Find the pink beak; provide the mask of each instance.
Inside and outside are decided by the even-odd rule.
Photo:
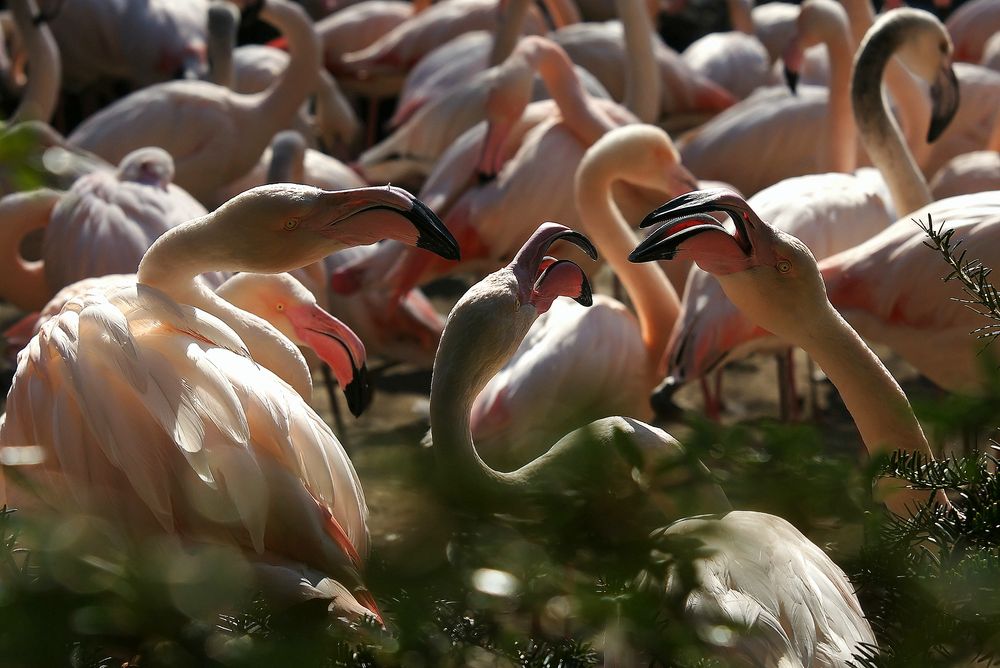
[[[364,344],[350,328],[318,306],[314,305],[292,307],[287,310],[287,315],[299,339],[315,351],[318,356],[331,368],[345,394],[352,415],[359,416],[371,402],[372,392],[368,377]]]

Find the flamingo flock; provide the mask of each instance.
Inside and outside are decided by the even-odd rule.
[[[870,347],[905,361],[945,392],[977,393],[986,380],[975,330],[987,323],[963,304],[912,219],[941,224],[988,266],[1000,265],[1000,74],[989,66],[1000,49],[998,2],[970,0],[944,23],[927,11],[900,6],[877,16],[869,0],[803,0],[802,5],[723,0],[733,32],[709,34],[678,53],[655,32],[656,20],[671,20],[654,1],[362,0],[356,3],[204,0],[72,2],[9,0],[9,20],[0,20],[0,81],[7,120],[0,129],[0,303],[14,372],[0,418],[0,453],[32,450],[31,459],[0,456],[2,502],[27,514],[80,512],[100,517],[136,540],[169,534],[191,544],[228,544],[247,556],[261,590],[281,601],[322,600],[332,615],[393,625],[365,576],[371,541],[366,497],[339,420],[332,429],[313,406],[313,372],[321,368],[340,387],[355,418],[378,401],[372,359],[432,372],[421,422],[447,497],[469,511],[529,521],[571,494],[593,502],[583,530],[613,540],[702,540],[683,611],[696,624],[723,624],[745,631],[715,647],[718,659],[759,666],[842,666],[879,643],[849,578],[828,554],[782,516],[734,507],[703,464],[694,462],[701,482],[676,499],[664,470],[694,457],[660,426],[686,384],[701,381],[703,414],[728,420],[724,367],[763,351],[780,356],[783,419],[800,419],[791,351],[802,349],[838,392],[869,455],[933,452],[901,386]],[[905,518],[947,497],[880,478],[874,488],[887,513]],[[634,655],[608,644],[604,661],[629,666]],[[669,565],[660,576],[667,594],[683,575]]]

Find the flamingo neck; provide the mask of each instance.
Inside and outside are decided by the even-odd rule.
[[[35,120],[48,123],[54,113],[58,98],[61,81],[61,66],[57,44],[47,24],[34,25],[33,18],[39,11],[34,0],[13,0],[10,5],[20,33],[26,42],[26,49],[31,70],[26,89],[21,101],[9,122],[14,123]]]
[[[22,310],[29,311],[41,310],[53,295],[45,276],[44,261],[27,261],[20,255],[20,247],[25,237],[34,230],[43,228],[48,224],[52,210],[61,197],[60,193],[50,190],[39,190],[31,192],[11,194],[0,200],[0,297]]]
[[[494,470],[481,459],[474,444],[471,427],[471,413],[475,399],[516,350],[516,344],[503,351],[475,349],[468,345],[467,333],[445,325],[434,361],[430,397],[430,418],[432,441],[439,467],[451,473],[450,484],[464,497],[489,501],[515,496],[518,489],[525,484],[517,472],[507,473]],[[497,327],[496,318],[487,313],[480,320],[484,327]],[[511,338],[520,341],[524,336]],[[448,324],[452,324],[455,310]]]
[[[552,20],[555,30],[570,25],[580,23],[582,20],[579,10],[573,0],[542,0]]]
[[[229,13],[229,8],[221,3],[210,8],[208,27],[207,54],[210,68],[208,81],[230,89],[234,89],[235,77],[233,55],[237,40],[237,26],[235,17]]]
[[[881,89],[882,77],[888,63],[896,49],[906,37],[903,30],[884,30],[878,33],[869,35],[856,59],[851,89],[854,117],[865,147],[873,163],[881,172],[889,188],[896,211],[901,215],[917,210],[933,201],[929,188],[912,155],[905,144],[899,125],[889,113]]]
[[[736,31],[749,35],[755,34],[751,10],[751,5],[749,0],[727,0],[727,10],[731,28]]]
[[[531,0],[507,0],[498,4],[498,22],[488,63],[489,67],[497,66],[508,58],[515,48],[523,28],[525,18],[531,6]]]
[[[255,117],[259,119],[261,132],[271,136],[279,129],[285,127],[298,110],[307,96],[315,91],[319,84],[319,72],[322,65],[322,51],[319,40],[308,17],[300,7],[284,0],[268,0],[262,11],[262,17],[277,28],[287,40],[289,48],[289,59],[286,67],[270,87],[260,93],[248,97]]]
[[[246,345],[254,360],[274,373],[308,401],[312,394],[311,376],[301,352],[280,332],[264,320],[240,309],[220,297],[198,278],[199,274],[216,271],[238,272],[247,269],[226,254],[224,247],[209,242],[211,214],[172,229],[157,239],[141,260],[137,273],[136,282],[158,289],[179,303],[190,305],[216,316],[234,330]]]
[[[583,228],[621,281],[635,309],[642,337],[652,368],[657,364],[665,352],[673,325],[679,316],[680,304],[677,294],[657,263],[631,263],[626,259],[638,241],[613,200],[612,185],[617,177],[615,171],[609,168],[598,171],[588,167],[585,161],[577,172],[577,208]]]
[[[857,152],[856,129],[851,109],[850,92],[851,65],[853,53],[849,35],[849,25],[843,21],[843,13],[828,12],[821,4],[818,9],[824,12],[823,31],[823,41],[828,53],[830,65],[830,76],[828,106],[829,129],[828,138],[828,169],[833,172],[852,173],[857,165]]]
[[[586,146],[591,145],[615,125],[593,105],[575,72],[572,63],[566,53],[559,47],[547,40],[537,40],[532,52],[527,57],[543,80],[567,127]]]
[[[616,10],[623,26],[627,61],[624,106],[634,113],[644,123],[654,123],[659,120],[661,96],[659,70],[654,51],[654,34],[653,25],[643,0],[615,0]]]
[[[795,343],[804,349],[821,368],[837,389],[853,419],[869,453],[874,456],[898,450],[921,453],[932,458],[932,454],[922,429],[916,419],[906,396],[893,377],[859,336],[830,304],[825,298],[823,308],[817,316],[801,319],[808,329]],[[895,513],[902,515],[907,513],[906,504],[925,499],[927,494],[911,493],[897,489],[885,498],[887,506]]]

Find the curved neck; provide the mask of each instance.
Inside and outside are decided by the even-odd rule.
[[[33,19],[39,12],[34,0],[12,0],[11,7],[20,34],[24,37],[30,70],[30,74],[25,92],[16,110],[9,121],[11,124],[25,121],[36,120],[48,123],[54,113],[58,98],[61,81],[61,66],[57,44],[47,24],[43,23],[36,25]]]
[[[277,28],[287,40],[289,48],[289,59],[285,68],[268,89],[250,97],[255,115],[262,121],[275,128],[284,127],[297,112],[305,98],[316,90],[319,83],[319,72],[322,65],[322,52],[319,40],[308,17],[300,7],[284,0],[267,0],[261,13],[262,17]]]
[[[853,51],[851,44],[849,26],[839,8],[819,5],[814,8],[821,13],[822,39],[827,50],[830,67],[830,75],[828,105],[829,130],[828,135],[828,169],[833,172],[852,173],[857,165],[857,154],[856,129],[851,109],[850,92],[851,66]]]
[[[659,71],[654,52],[654,35],[653,26],[644,3],[640,0],[615,0],[616,10],[623,26],[627,61],[624,106],[634,113],[644,123],[654,123],[659,120],[661,96]]]
[[[873,163],[881,172],[889,188],[895,209],[901,216],[921,208],[933,200],[926,182],[904,142],[899,126],[896,121],[889,113],[881,89],[882,76],[887,64],[904,37],[897,29],[869,35],[855,62],[851,90],[854,117],[866,149]]]
[[[351,144],[358,135],[361,127],[360,123],[349,100],[344,95],[336,81],[324,68],[319,74],[319,84],[315,104],[315,111],[316,123],[322,137],[331,143],[339,140],[346,144]]]
[[[233,52],[236,46],[237,38],[237,20],[235,16],[237,9],[226,2],[213,5],[209,8],[207,54],[210,68],[208,81],[230,89],[234,88],[235,79],[233,57]]]
[[[552,20],[555,30],[570,25],[582,22],[582,18],[576,5],[572,0],[542,0]]]
[[[516,46],[524,24],[525,18],[531,6],[531,0],[509,0],[500,3],[498,9],[499,15],[488,65],[492,67],[500,64],[511,54]]]
[[[210,215],[171,229],[156,240],[142,258],[136,276],[137,282],[156,288],[178,302],[196,307],[219,318],[239,335],[256,361],[270,370],[287,383],[307,401],[311,398],[312,391],[311,378],[304,359],[298,349],[276,329],[261,318],[241,310],[220,297],[197,278],[199,274],[215,271],[237,272],[246,269],[205,242],[204,233],[211,219]]]
[[[838,391],[854,421],[869,453],[873,455],[887,453],[897,450],[916,452],[932,457],[930,448],[905,394],[892,376],[861,338],[829,303],[826,299],[821,315],[803,320],[808,323],[808,331],[795,343],[804,349],[826,374]],[[889,508],[898,514],[906,514],[905,504],[928,496],[896,491],[892,498],[885,499]]]
[[[578,172],[576,189],[577,207],[584,233],[590,237],[622,283],[635,309],[647,354],[653,368],[658,364],[667,346],[670,333],[680,311],[680,303],[676,292],[656,263],[633,263],[626,260],[638,241],[614,202],[611,187],[617,176],[616,172],[590,163],[585,159]]]
[[[474,444],[470,423],[473,403],[492,377],[497,373],[516,348],[501,353],[477,350],[467,344],[465,332],[446,325],[435,356],[430,393],[430,420],[433,449],[440,468],[449,472],[450,480],[455,490],[467,498],[495,501],[499,498],[515,498],[515,493],[523,483],[517,473],[505,473],[494,470],[480,458]]]
[[[749,35],[755,35],[752,17],[750,0],[727,0],[727,8],[730,25],[733,30]]]
[[[533,64],[539,75],[543,80],[567,127],[587,146],[591,145],[613,126],[612,122],[593,106],[574,69],[572,63],[567,55],[560,47],[547,40],[538,39],[534,42],[535,46],[527,56],[529,63]]]
[[[0,200],[0,297],[22,310],[33,311],[42,309],[51,297],[53,292],[46,281],[43,261],[27,261],[20,255],[20,247],[25,237],[34,230],[43,228],[48,224],[52,210],[62,195],[53,190],[38,190],[32,192],[11,194]]]

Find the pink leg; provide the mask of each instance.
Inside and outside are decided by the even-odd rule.
[[[780,405],[780,416],[785,421],[797,421],[801,418],[794,373],[794,367],[793,348],[787,348],[786,350],[776,355],[778,370],[778,378]]]

